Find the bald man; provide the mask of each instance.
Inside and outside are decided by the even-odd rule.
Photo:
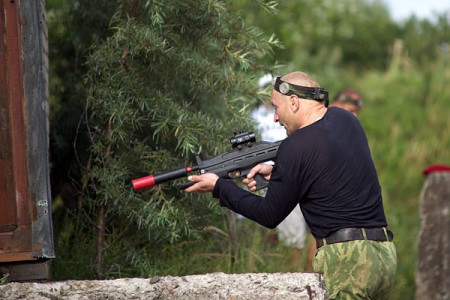
[[[287,217],[292,210],[299,205],[312,234],[316,240],[317,251],[313,263],[313,271],[323,273],[330,299],[386,299],[392,286],[397,264],[396,250],[392,241],[393,235],[388,226],[383,207],[381,189],[364,130],[355,116],[348,111],[334,107],[328,107],[328,92],[320,87],[316,81],[304,72],[293,72],[276,79],[271,97],[272,105],[275,109],[274,120],[285,128],[287,136],[280,145],[273,165],[262,164],[254,167],[244,181],[250,191],[242,189],[232,181],[221,178],[211,173],[188,177],[195,184],[184,191],[189,192],[212,192],[214,197],[220,199],[220,205],[228,208],[268,228],[274,228]],[[259,173],[269,180],[267,192],[263,197],[252,193],[255,189],[254,176]]]

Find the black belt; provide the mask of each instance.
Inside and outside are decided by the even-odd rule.
[[[329,244],[338,243],[356,240],[362,240],[385,241],[393,241],[393,233],[389,229],[385,228],[345,228],[337,231],[331,234],[325,238],[316,238],[316,243],[317,249],[324,245]]]

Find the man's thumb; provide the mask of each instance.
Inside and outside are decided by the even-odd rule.
[[[197,175],[191,175],[186,178],[190,181],[194,182],[198,182],[199,181],[198,177],[200,176]]]

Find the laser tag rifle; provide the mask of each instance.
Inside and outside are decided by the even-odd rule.
[[[251,168],[260,163],[272,160],[276,157],[278,149],[281,141],[273,142],[261,141],[257,142],[253,132],[243,132],[237,131],[229,140],[232,146],[232,150],[206,160],[202,161],[199,156],[196,156],[197,165],[166,171],[132,180],[133,187],[135,191],[180,178],[197,171],[201,174],[210,173],[214,173],[220,177],[227,179],[236,179],[240,177],[246,177]],[[268,183],[262,175],[258,174],[255,177],[257,190],[267,187]],[[194,183],[189,182],[181,185],[182,190],[194,184]]]

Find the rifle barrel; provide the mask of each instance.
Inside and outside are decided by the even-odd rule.
[[[150,175],[132,180],[133,187],[135,191],[169,181],[183,177],[190,173],[199,169],[198,165],[193,167],[187,166],[188,167],[176,169],[163,172],[152,175]]]

